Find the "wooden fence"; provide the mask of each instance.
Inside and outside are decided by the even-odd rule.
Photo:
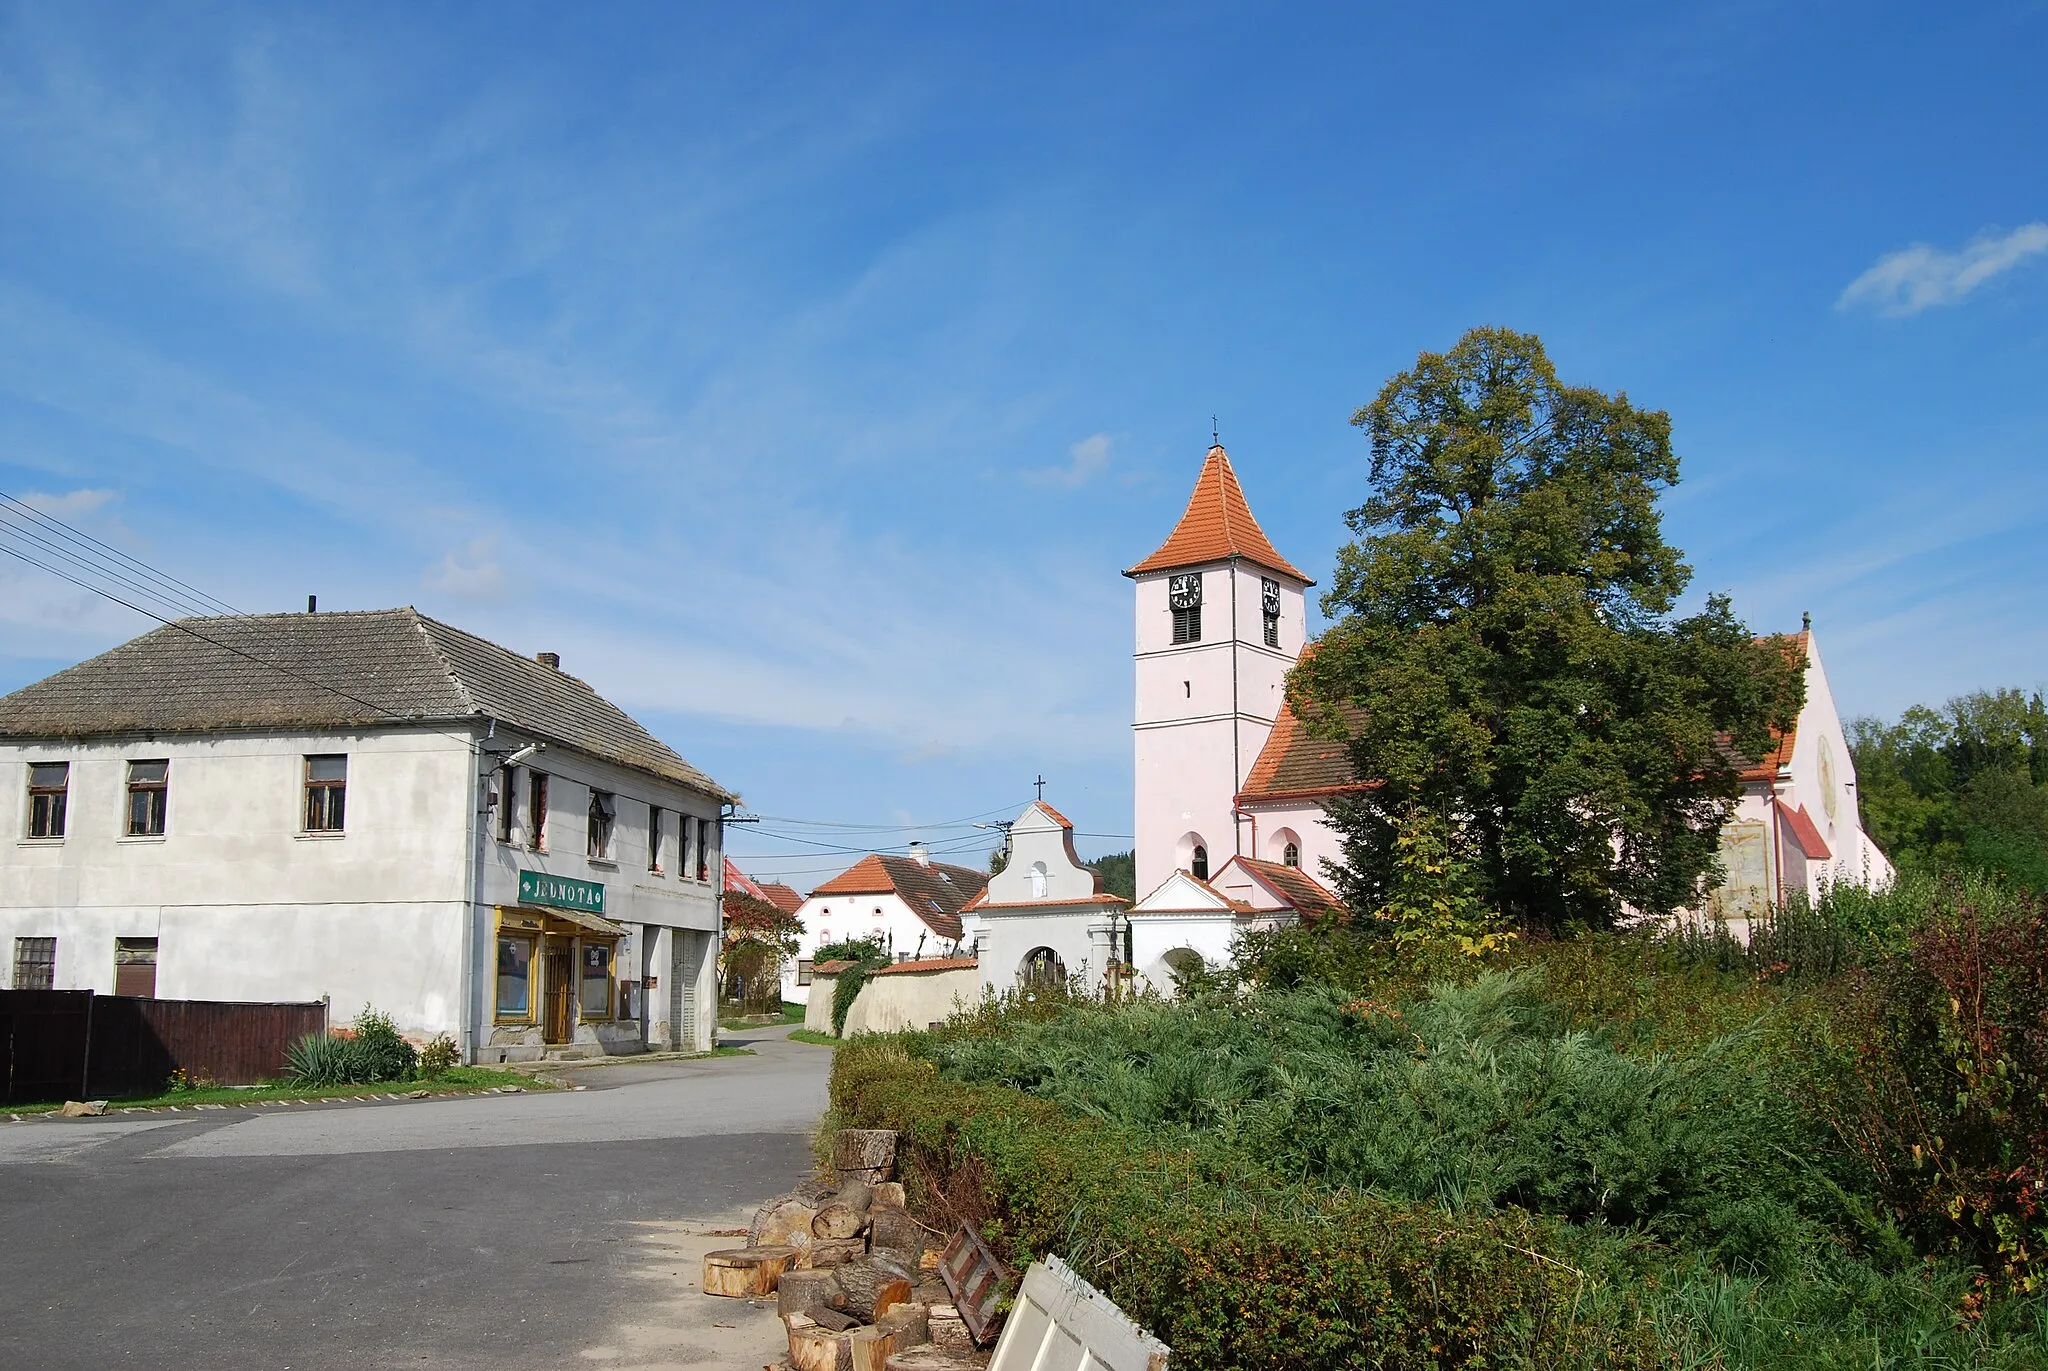
[[[226,1085],[248,1085],[282,1075],[287,1047],[300,1036],[327,1031],[326,1003],[254,1003],[160,1000],[99,995],[89,991],[0,991],[0,1103],[19,1103],[77,1098],[102,1098],[156,1091],[176,1069]]]

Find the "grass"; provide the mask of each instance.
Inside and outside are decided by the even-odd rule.
[[[274,1101],[323,1100],[401,1093],[424,1089],[433,1094],[463,1094],[509,1086],[530,1089],[554,1089],[554,1085],[514,1072],[482,1067],[454,1067],[433,1079],[322,1087],[300,1087],[277,1081],[250,1087],[219,1087],[163,1092],[147,1095],[109,1098],[109,1111],[207,1104],[243,1104]],[[49,1113],[61,1109],[62,1102],[0,1106],[0,1112],[19,1114]]]
[[[801,1024],[805,1019],[806,1005],[783,1002],[779,1015],[749,1015],[724,1018],[719,1021],[720,1027],[734,1030],[782,1024]]]
[[[787,1036],[790,1041],[830,1047],[836,1047],[844,1041],[842,1038],[806,1028],[798,1028],[790,1032]]]

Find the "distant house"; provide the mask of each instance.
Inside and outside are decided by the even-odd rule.
[[[414,1037],[450,1033],[469,1061],[711,1045],[723,808],[736,799],[545,652],[530,659],[406,608],[366,612],[181,620],[0,699],[0,818],[15,840],[0,846],[0,938],[7,984],[216,1000],[331,1000],[337,1019],[374,1004]]]
[[[953,955],[965,940],[961,909],[980,894],[990,879],[985,871],[933,861],[923,845],[913,845],[911,855],[870,854],[840,875],[813,890],[796,911],[804,926],[797,958],[784,967],[783,996],[790,1003],[808,1003],[814,949],[824,944],[874,937],[896,960]]]
[[[772,882],[759,883],[760,890],[769,903],[786,913],[796,914],[802,906],[805,896],[786,884]]]

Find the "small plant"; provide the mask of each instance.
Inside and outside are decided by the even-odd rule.
[[[219,1088],[219,1082],[202,1072],[194,1074],[181,1067],[173,1069],[166,1081],[165,1093],[185,1093]]]
[[[286,1073],[294,1084],[305,1086],[332,1086],[412,1079],[419,1067],[419,1053],[399,1034],[391,1017],[366,1005],[351,1026],[335,1033],[306,1035],[290,1046],[286,1056]]]
[[[353,1023],[352,1052],[358,1057],[364,1082],[409,1080],[418,1069],[418,1051],[399,1034],[392,1018],[366,1004]]]
[[[323,1033],[305,1035],[290,1045],[287,1051],[285,1063],[287,1077],[295,1086],[322,1087],[354,1083],[351,1040]]]
[[[438,1078],[459,1063],[459,1053],[456,1043],[450,1035],[443,1033],[432,1038],[418,1056],[418,1075],[424,1079]]]

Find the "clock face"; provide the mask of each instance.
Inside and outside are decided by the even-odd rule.
[[[1277,616],[1280,611],[1280,586],[1277,580],[1270,578],[1262,578],[1262,611],[1269,616]]]
[[[1202,603],[1202,579],[1200,573],[1171,576],[1169,584],[1169,596],[1171,608],[1179,610],[1199,607]]]

